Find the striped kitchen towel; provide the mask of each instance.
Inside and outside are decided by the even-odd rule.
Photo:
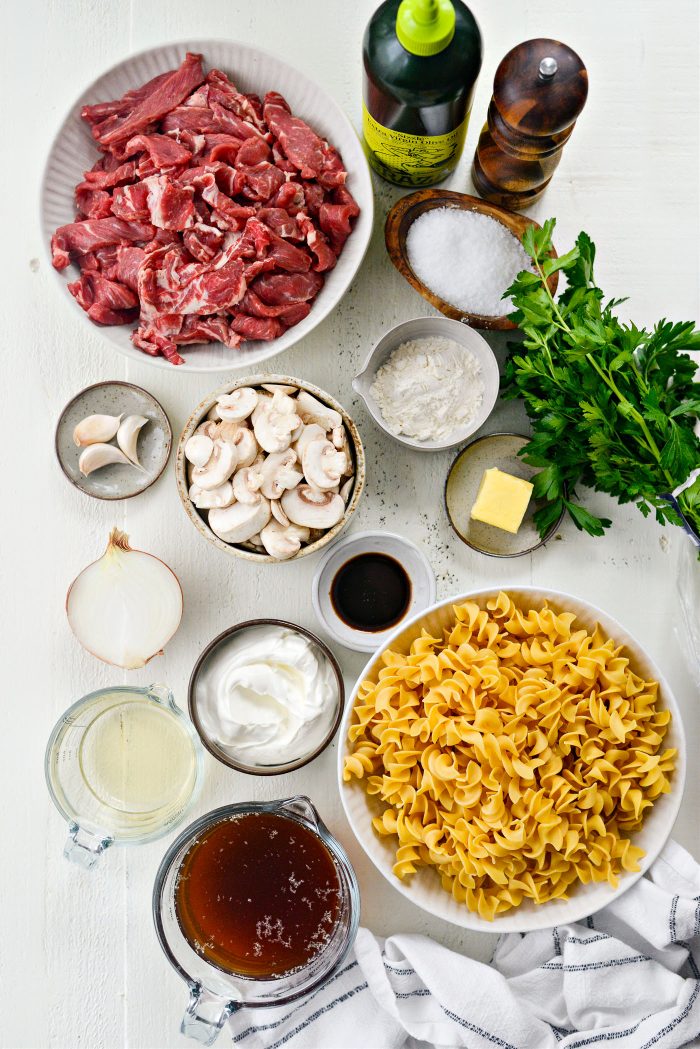
[[[451,951],[424,936],[403,933],[379,942],[367,929],[360,929],[353,953],[323,987],[293,1006],[236,1012],[229,1021],[234,1044],[242,1049],[453,1049],[594,1049],[609,1045],[619,1049],[669,1049],[700,1045],[700,866],[685,850],[671,841],[646,875],[614,903],[585,922],[527,934],[509,934],[500,938],[490,967]]]

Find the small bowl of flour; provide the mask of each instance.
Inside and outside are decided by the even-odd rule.
[[[486,340],[474,330],[456,321],[440,317],[425,317],[401,323],[386,333],[371,352],[362,370],[353,381],[353,387],[362,397],[371,415],[380,428],[400,443],[419,450],[435,451],[449,448],[464,441],[483,425],[493,409],[499,390],[499,373],[496,359]]]

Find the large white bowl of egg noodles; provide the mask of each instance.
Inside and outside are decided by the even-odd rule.
[[[401,894],[428,913],[465,928],[496,933],[526,932],[579,921],[601,909],[632,886],[649,869],[669,837],[680,806],[686,771],[686,746],[679,706],[663,673],[627,629],[601,609],[569,593],[530,587],[500,586],[446,598],[400,626],[364,667],[347,706],[339,734],[338,779],[343,808],[359,844],[379,871]],[[592,636],[597,624],[606,639],[612,639],[629,661],[629,671],[649,682],[658,682],[657,710],[668,710],[672,717],[659,751],[674,748],[673,770],[667,773],[671,789],[655,798],[640,828],[629,833],[631,844],[645,853],[636,861],[640,870],[619,872],[617,889],[607,881],[575,882],[568,888],[568,898],[557,898],[538,903],[530,898],[488,920],[444,888],[434,865],[418,866],[415,871],[400,879],[394,872],[399,841],[394,834],[377,834],[372,821],[390,807],[386,801],[366,792],[366,778],[343,779],[346,760],[355,748],[348,741],[348,730],[355,721],[353,713],[362,682],[376,682],[384,663],[381,656],[388,651],[408,654],[414,641],[425,631],[435,639],[455,625],[455,607],[471,601],[485,610],[489,601],[497,601],[500,590],[506,593],[522,612],[541,609],[545,601],[555,614],[568,612],[576,615],[571,631],[583,628]],[[361,694],[359,706],[366,701],[366,692]],[[381,777],[383,768],[374,771]]]

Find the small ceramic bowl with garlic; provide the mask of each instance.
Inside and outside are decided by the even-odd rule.
[[[364,452],[357,426],[342,406],[326,392],[302,380],[280,375],[254,375],[222,387],[199,404],[185,426],[176,451],[176,472],[178,489],[183,506],[199,533],[221,550],[256,562],[282,562],[317,552],[341,532],[357,507],[366,478]]]
[[[168,419],[161,405],[148,391],[129,383],[118,381],[105,381],[84,389],[74,396],[59,415],[55,435],[55,450],[63,473],[72,484],[91,497],[107,500],[125,499],[139,494],[151,486],[164,471],[171,451],[172,433]]]

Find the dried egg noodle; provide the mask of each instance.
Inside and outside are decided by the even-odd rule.
[[[592,634],[576,625],[576,615],[548,608],[521,610],[502,592],[482,609],[472,601],[454,607],[455,623],[442,639],[423,634],[412,643],[408,656],[386,650],[377,683],[365,680],[360,686],[349,731],[350,752],[344,762],[344,781],[357,777],[384,808],[373,824],[378,834],[399,839],[393,871],[402,880],[422,866],[433,866],[454,898],[487,920],[526,901],[566,898],[573,884],[608,881],[615,888],[620,871],[635,871],[644,852],[629,841],[658,796],[669,792],[676,751],[662,746],[672,715],[658,704],[658,683],[637,677],[617,645],[597,625]]]

